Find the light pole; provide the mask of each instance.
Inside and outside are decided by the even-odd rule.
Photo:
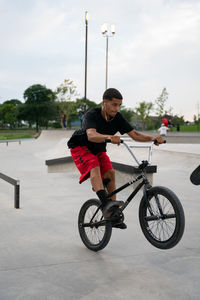
[[[105,89],[107,89],[108,81],[108,43],[109,37],[113,37],[115,33],[115,25],[112,24],[110,27],[110,31],[111,33],[108,32],[108,25],[109,24],[105,23],[101,26],[101,31],[104,37],[106,37],[106,74],[105,85]]]
[[[86,110],[87,88],[87,52],[88,36],[88,13],[86,10],[85,15],[85,77],[84,94],[84,115],[86,114]]]

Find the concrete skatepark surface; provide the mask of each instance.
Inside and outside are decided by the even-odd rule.
[[[70,299],[81,299],[85,300],[96,299],[194,299],[199,299],[200,289],[200,242],[199,235],[200,187],[192,185],[189,180],[190,175],[196,166],[200,164],[200,144],[168,144],[155,147],[153,155],[153,164],[158,165],[158,172],[154,176],[154,185],[162,185],[171,188],[178,196],[181,201],[185,211],[186,225],[185,232],[181,241],[176,247],[165,251],[154,248],[144,237],[140,228],[138,217],[139,194],[125,211],[126,222],[128,227],[125,231],[114,229],[111,240],[105,249],[97,253],[89,251],[82,243],[79,237],[77,225],[78,212],[81,206],[87,199],[96,197],[88,181],[79,186],[77,172],[73,170],[68,173],[48,173],[45,163],[46,159],[70,155],[66,147],[66,142],[72,131],[43,131],[37,140],[26,141],[19,145],[18,143],[0,144],[0,172],[20,180],[20,194],[21,208],[17,210],[13,208],[13,187],[0,179],[0,217],[1,221],[0,234],[1,239],[0,248],[0,300],[21,299]],[[125,148],[109,145],[109,153],[120,160],[130,161]],[[122,198],[126,196],[126,192],[119,194]]]

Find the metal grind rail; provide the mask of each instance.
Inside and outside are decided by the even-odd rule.
[[[0,179],[2,179],[7,182],[13,185],[14,187],[14,208],[19,209],[20,207],[20,181],[18,180],[16,180],[2,173],[0,173]]]

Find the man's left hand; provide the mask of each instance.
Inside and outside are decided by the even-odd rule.
[[[158,145],[164,143],[164,139],[160,136],[158,136],[154,138],[157,142],[156,141],[155,145],[160,146]]]

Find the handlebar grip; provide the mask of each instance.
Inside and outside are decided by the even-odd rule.
[[[154,142],[154,144],[158,143],[157,139],[156,139],[152,141]],[[164,140],[163,143],[166,143],[166,140]]]
[[[111,139],[105,139],[104,142],[107,143],[111,143]]]
[[[104,142],[107,143],[111,143],[111,139],[105,139]],[[120,143],[123,143],[123,140],[120,140]]]

